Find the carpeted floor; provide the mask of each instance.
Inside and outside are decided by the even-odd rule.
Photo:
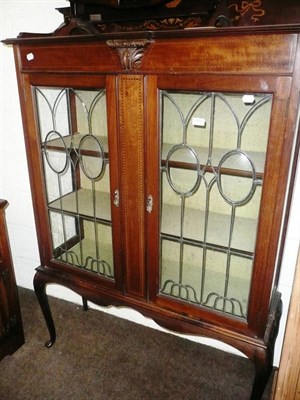
[[[49,298],[57,331],[57,341],[51,349],[44,348],[43,343],[48,337],[45,323],[33,292],[25,289],[19,289],[26,343],[14,354],[3,359],[0,363],[0,400],[7,400],[174,400],[249,400],[254,370],[252,363],[246,359],[145,327],[93,310],[84,313],[79,306],[60,300]],[[271,380],[262,399],[269,400],[271,391]]]

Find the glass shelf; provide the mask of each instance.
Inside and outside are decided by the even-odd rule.
[[[95,218],[103,222],[110,223],[111,217],[110,194],[105,192],[94,191],[87,189],[82,188],[77,191],[72,192],[48,204],[50,209],[61,211],[68,213],[85,217]]]

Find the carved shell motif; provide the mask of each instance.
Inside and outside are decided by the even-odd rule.
[[[119,55],[122,66],[125,70],[134,70],[140,68],[145,49],[150,42],[148,39],[140,39],[138,40],[109,40],[106,42],[109,47],[116,49]]]

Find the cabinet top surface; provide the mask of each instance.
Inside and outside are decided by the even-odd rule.
[[[152,31],[118,32],[114,32],[99,34],[87,34],[81,35],[59,36],[39,34],[22,33],[16,38],[8,38],[2,41],[7,44],[27,45],[25,44],[45,44],[50,43],[61,44],[87,42],[91,42],[95,43],[100,42],[104,42],[110,39],[117,40],[135,40],[139,39],[156,40],[171,39],[169,40],[184,39],[200,39],[206,37],[235,36],[240,36],[278,34],[300,33],[300,22],[299,24],[276,26],[262,26],[258,28],[250,27],[243,27],[217,28],[213,27],[184,29],[175,31]]]

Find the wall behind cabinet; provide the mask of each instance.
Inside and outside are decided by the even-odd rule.
[[[7,211],[7,220],[15,269],[17,284],[22,287],[33,289],[32,282],[35,268],[39,265],[39,258],[32,206],[23,134],[12,48],[0,44],[0,88],[1,92],[0,103],[0,197],[9,200],[10,206]],[[54,9],[58,7],[66,7],[69,3],[63,0],[17,0],[0,0],[0,38],[16,37],[21,31],[30,32],[50,32],[57,28],[62,21],[62,16]],[[275,364],[278,365],[285,327],[286,318],[296,262],[298,248],[300,241],[300,174],[298,173],[295,182],[295,188],[290,220],[285,248],[279,289],[283,296],[284,312],[276,345],[275,358]],[[132,309],[121,310],[112,308],[108,312],[154,328],[160,329],[155,323],[143,317]],[[81,299],[68,289],[52,285],[48,289],[48,293],[57,297],[80,303]],[[185,337],[228,351],[237,352],[230,347],[216,341],[202,338]]]

